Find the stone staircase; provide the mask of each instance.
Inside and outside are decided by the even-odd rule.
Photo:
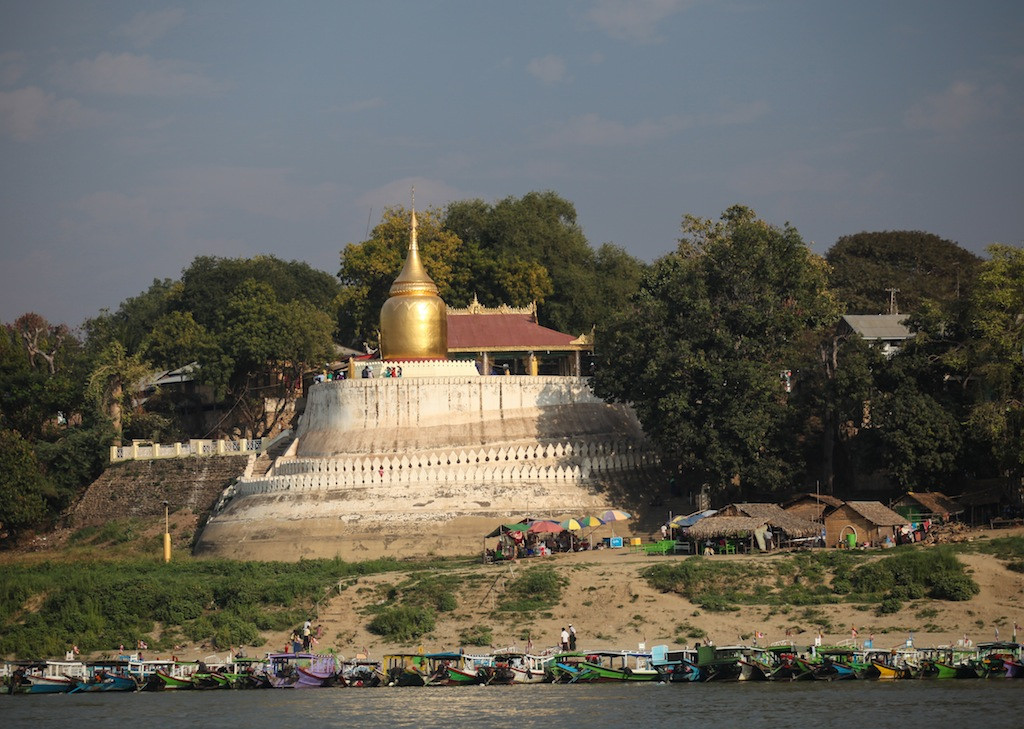
[[[244,473],[247,459],[236,456],[212,456],[123,462],[110,466],[88,489],[69,515],[69,525],[75,528],[104,523],[115,517],[163,517],[165,500],[171,513],[186,508],[198,515],[205,515],[217,501],[223,491]]]

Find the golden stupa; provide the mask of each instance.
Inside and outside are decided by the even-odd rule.
[[[445,303],[438,294],[438,288],[426,271],[420,259],[417,240],[417,223],[415,209],[413,205],[409,248],[403,268],[391,286],[388,299],[381,308],[380,319],[380,351],[382,360],[447,360],[447,312]]]

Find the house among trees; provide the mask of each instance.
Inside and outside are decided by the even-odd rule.
[[[839,334],[857,334],[869,343],[879,346],[883,355],[888,358],[897,352],[907,340],[911,339],[914,335],[906,325],[907,314],[861,315],[847,315],[843,316],[838,326]]]
[[[878,501],[848,501],[828,511],[824,518],[826,537],[826,547],[846,546],[851,534],[855,543],[877,546],[883,543],[887,537],[891,537],[895,543],[895,529],[909,523],[907,519]]]
[[[593,336],[586,334],[575,336],[539,325],[536,302],[527,307],[515,308],[504,305],[497,307],[483,307],[475,297],[467,308],[447,308],[448,353],[450,359],[475,359],[481,374],[503,374],[507,367],[509,374],[534,375],[583,376],[589,375],[593,354]]]
[[[963,511],[963,517],[972,525],[988,525],[993,527],[1021,522],[1024,517],[1024,487],[1019,480],[1000,478],[979,482],[977,487],[960,495],[956,499]]]
[[[952,499],[940,492],[909,492],[891,504],[892,508],[911,522],[915,523],[927,520],[946,522],[963,513],[964,509]]]

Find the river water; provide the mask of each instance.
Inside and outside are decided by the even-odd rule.
[[[976,726],[1019,727],[1024,706],[1024,680],[976,680],[868,682],[863,681],[786,683],[529,685],[498,687],[464,687],[163,692],[159,693],[0,696],[0,727],[19,729],[149,728],[172,729],[219,727],[234,729],[318,729],[322,727],[417,727],[494,727],[504,729],[565,729],[646,728],[725,729],[845,728],[864,729]]]

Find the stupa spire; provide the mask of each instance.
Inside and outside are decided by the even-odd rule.
[[[427,272],[420,258],[417,237],[418,225],[415,209],[415,199],[413,190],[409,242],[407,254],[402,270],[389,289],[389,299],[382,305],[380,322],[381,326],[380,335],[381,355],[383,359],[396,360],[447,359],[447,313],[445,304],[438,294],[438,288]]]

